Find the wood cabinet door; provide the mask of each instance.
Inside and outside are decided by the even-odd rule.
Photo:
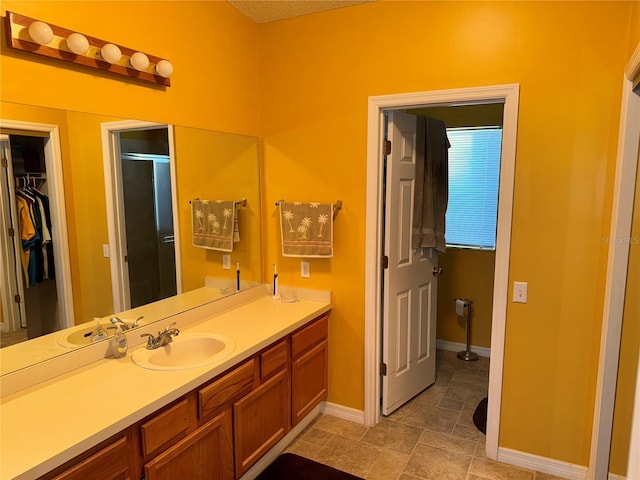
[[[268,380],[242,399],[234,404],[234,433],[235,455],[236,478],[240,478],[251,466],[288,433],[290,426],[290,404],[289,371],[283,370]]]
[[[127,436],[124,436],[103,448],[94,454],[58,475],[54,477],[54,480],[85,480],[89,478],[96,480],[129,480],[135,478],[131,471],[130,459],[131,455]]]
[[[326,398],[328,390],[328,342],[324,340],[310,350],[296,358],[293,359],[292,366],[292,426],[296,425],[319,403]]]
[[[233,454],[231,409],[228,408],[217,416],[178,442],[151,461],[144,465],[145,480],[233,480]]]

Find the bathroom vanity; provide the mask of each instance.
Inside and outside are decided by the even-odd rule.
[[[143,368],[132,361],[132,351],[123,359],[105,358],[3,398],[2,403],[2,479],[139,479],[154,480],[183,478],[188,471],[188,479],[217,479],[228,480],[255,477],[256,463],[275,447],[297,426],[301,428],[327,394],[328,330],[330,299],[299,300],[291,304],[275,300],[268,295],[260,295],[242,304],[190,323],[178,316],[173,318],[182,334],[214,333],[234,341],[233,351],[219,361],[198,368],[168,370]]]

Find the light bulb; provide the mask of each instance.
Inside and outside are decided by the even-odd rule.
[[[116,45],[108,43],[110,44],[106,44],[102,47],[100,52],[103,59],[107,62],[112,64],[116,63],[120,60],[122,55],[120,49]]]
[[[157,74],[165,78],[167,78],[171,76],[173,72],[173,65],[167,60],[160,60],[157,64],[155,68]]]
[[[67,48],[72,52],[77,55],[84,55],[88,51],[89,47],[89,43],[86,37],[79,33],[72,33],[66,40]]]
[[[130,65],[135,69],[139,71],[143,71],[147,69],[149,65],[149,58],[144,53],[140,52],[135,52],[130,58]]]
[[[28,30],[29,35],[32,40],[37,43],[41,45],[45,45],[49,43],[53,40],[53,31],[49,25],[41,21],[35,21],[29,25]]]

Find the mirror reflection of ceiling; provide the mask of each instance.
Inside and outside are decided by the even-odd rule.
[[[352,6],[378,0],[272,0],[228,0],[234,7],[258,24],[266,23],[279,20],[323,11]]]

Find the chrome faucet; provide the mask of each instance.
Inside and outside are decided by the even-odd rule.
[[[110,318],[110,322],[115,326],[120,325],[123,331],[130,330],[130,329],[138,327],[138,322],[145,317],[141,316],[139,317],[133,322],[129,322],[131,323],[126,322],[115,316],[114,316]]]
[[[178,329],[172,327],[177,324],[175,322],[168,326],[155,337],[152,334],[146,333],[139,335],[142,337],[148,337],[147,342],[146,348],[150,350],[159,348],[172,342],[174,336],[176,336],[180,333]]]

